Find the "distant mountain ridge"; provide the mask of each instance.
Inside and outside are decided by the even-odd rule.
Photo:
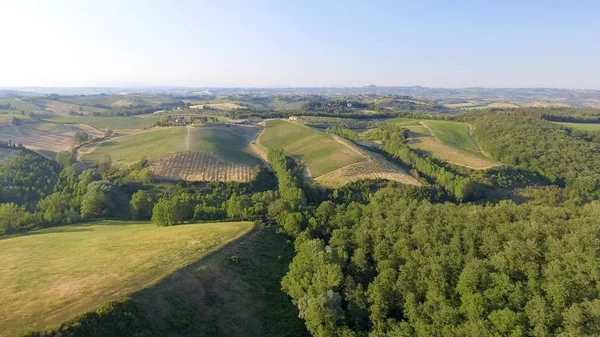
[[[173,86],[155,87],[34,87],[7,88],[0,89],[0,94],[11,95],[30,95],[49,94],[72,95],[109,94],[129,94],[133,93],[148,94],[197,95],[211,94],[216,95],[235,95],[239,94],[262,95],[279,95],[283,94],[292,95],[296,94],[301,95],[324,95],[328,96],[366,94],[373,95],[390,95],[409,96],[422,99],[446,101],[459,99],[472,100],[545,101],[563,101],[571,103],[581,103],[587,100],[600,101],[600,90],[588,89],[527,88],[482,88],[478,87],[462,88],[433,88],[418,86],[382,86],[370,85],[361,87],[300,87],[270,88],[234,87],[230,88],[216,87],[177,87]]]

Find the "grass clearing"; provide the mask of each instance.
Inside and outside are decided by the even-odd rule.
[[[501,164],[493,161],[481,155],[448,145],[432,137],[419,137],[416,142],[409,143],[409,146],[414,149],[419,150],[439,159],[456,165],[463,166],[478,170],[485,169],[497,166],[501,166]]]
[[[502,165],[486,157],[470,134],[469,127],[466,123],[436,120],[423,120],[404,118],[396,118],[390,122],[404,127],[410,131],[408,142],[409,146],[426,154],[449,163],[474,169],[484,169]]]
[[[579,123],[559,122],[555,122],[553,123],[559,124],[572,129],[587,131],[599,131],[600,129],[600,123]]]
[[[431,129],[424,126],[418,127],[408,127],[411,131],[409,135],[408,146],[416,150],[418,150],[428,155],[455,165],[464,166],[475,170],[485,169],[502,165],[485,157],[482,152],[475,151],[471,151],[443,142],[434,136],[430,131]],[[445,136],[449,139],[454,139],[448,136],[448,131]]]
[[[469,126],[465,123],[446,121],[428,120],[421,123],[426,126],[437,139],[453,147],[470,151],[479,152],[479,148],[469,134]]]
[[[104,221],[82,225],[58,227],[0,239],[0,276],[2,305],[0,309],[0,336],[7,336],[28,329],[43,329],[55,326],[75,316],[95,309],[108,301],[117,299],[154,284],[166,276],[216,250],[249,231],[254,224],[248,222],[232,222],[159,227],[149,223]]]
[[[259,143],[267,148],[282,148],[286,153],[299,159],[308,165],[311,176],[315,178],[354,163],[365,161],[364,157],[357,149],[342,142],[341,142],[331,135],[316,131],[302,125],[284,120],[269,120],[265,122],[265,129],[259,137]]]

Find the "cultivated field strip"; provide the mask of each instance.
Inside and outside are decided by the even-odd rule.
[[[252,179],[254,168],[246,165],[237,164],[224,160],[213,154],[205,152],[187,151],[183,151],[170,154],[154,161],[150,165],[152,171],[155,178],[160,180],[169,181],[185,180],[188,181],[230,181],[247,182]]]

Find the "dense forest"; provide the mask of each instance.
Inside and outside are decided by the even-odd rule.
[[[397,191],[384,189],[375,194],[367,205],[322,203],[308,220],[320,231],[308,230],[298,235],[295,244],[297,253],[282,284],[295,303],[313,336],[553,336],[583,336],[600,331],[598,309],[600,304],[596,276],[600,272],[598,254],[600,235],[598,204],[592,204],[578,210],[516,204],[504,202],[494,206],[439,204],[399,197]]]
[[[600,140],[597,136],[581,131],[573,130],[542,120],[530,117],[502,115],[488,115],[475,120],[475,136],[482,146],[495,158],[509,165],[537,172],[559,186],[566,186],[571,199],[581,202],[599,199],[600,192]]]

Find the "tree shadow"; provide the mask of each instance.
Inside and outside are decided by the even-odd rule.
[[[256,228],[220,249],[166,277],[155,285],[134,293],[131,297],[139,301],[146,310],[155,324],[154,328],[162,335],[193,336],[228,336],[253,337],[263,336],[302,337],[308,335],[303,323],[298,317],[298,311],[289,298],[281,289],[280,280],[286,273],[293,254],[293,247],[287,239],[268,228]]]

